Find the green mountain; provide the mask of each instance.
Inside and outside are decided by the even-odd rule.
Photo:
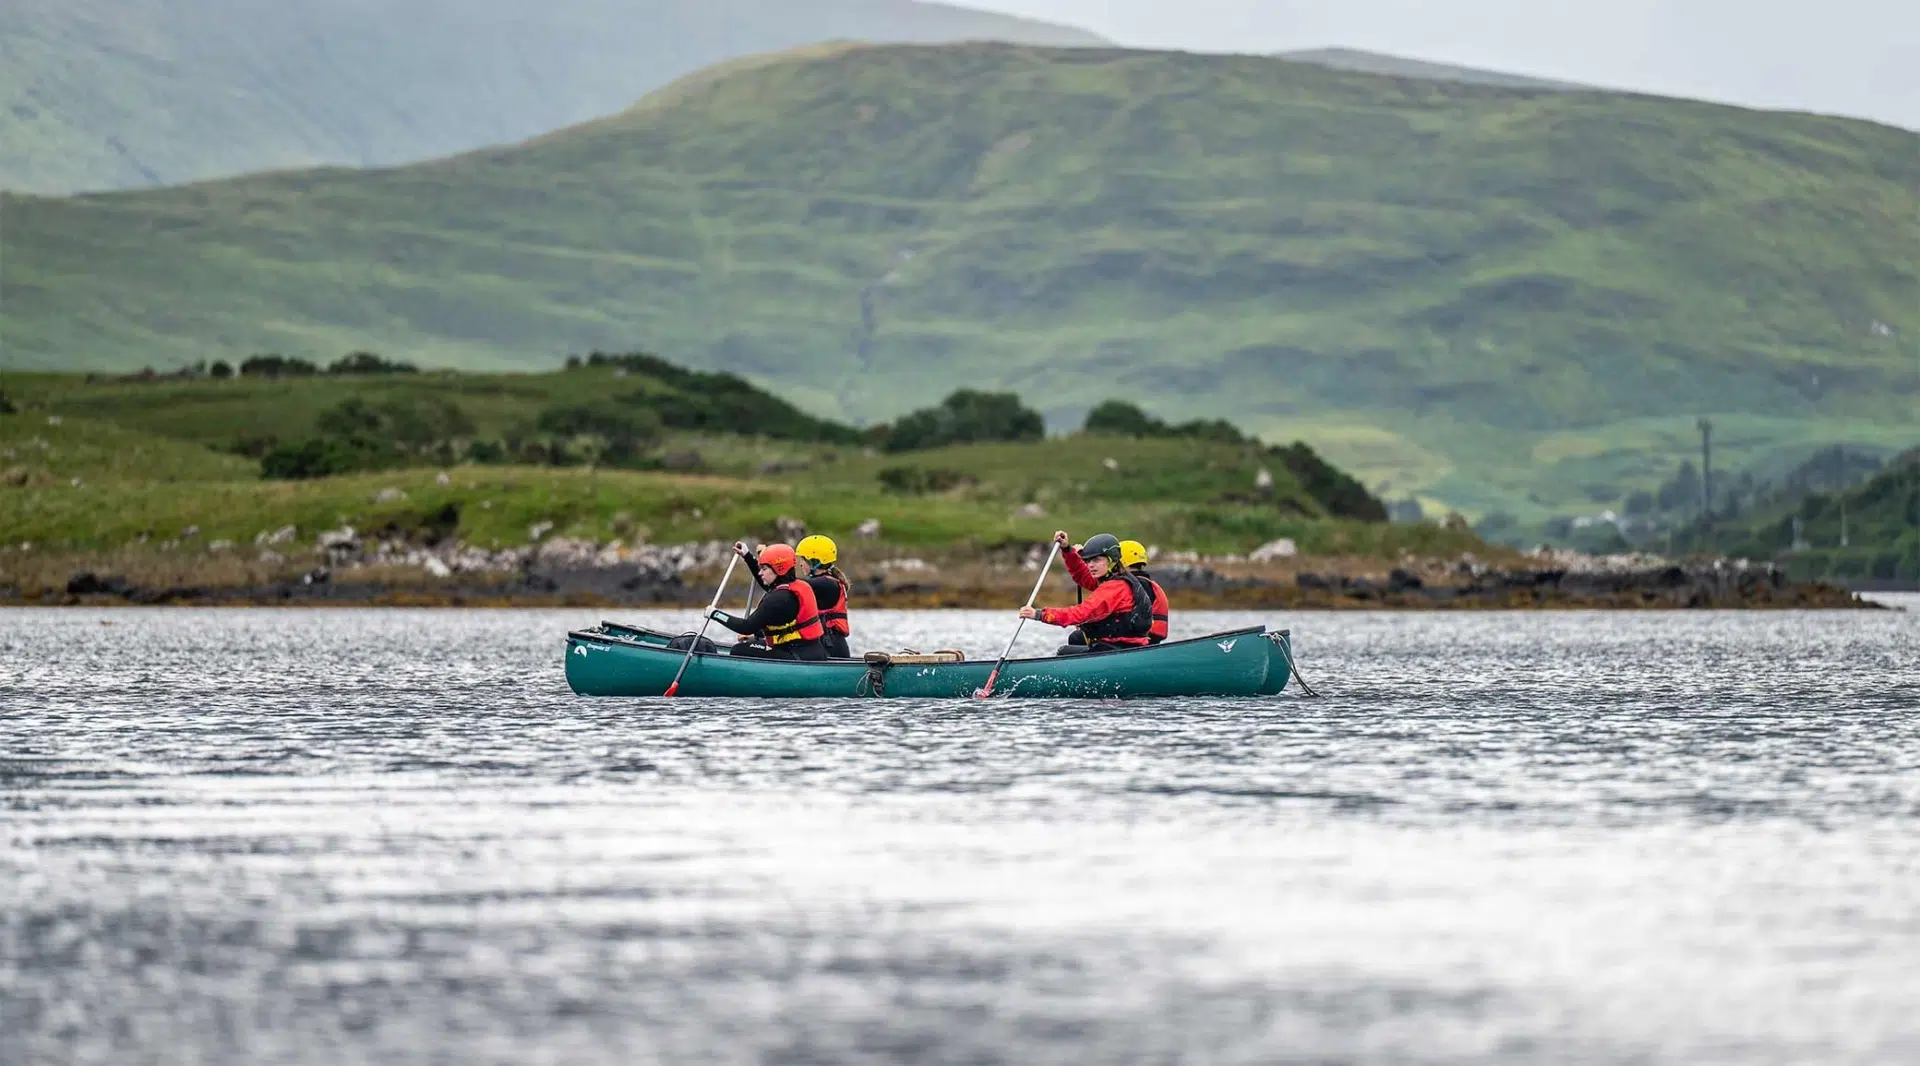
[[[1718,461],[1739,469],[1774,449],[1833,443],[1909,448],[1920,425],[1920,136],[1868,123],[1604,93],[1535,91],[1367,75],[1266,58],[976,46],[836,48],[745,61],[681,81],[620,115],[518,145],[385,172],[313,171],[72,199],[1,198],[4,364],[20,368],[159,367],[268,349],[323,359],[364,347],[430,364],[493,368],[552,367],[565,351],[652,349],[680,362],[746,373],[824,416],[885,419],[966,386],[1013,388],[1068,429],[1092,403],[1126,395],[1167,420],[1226,417],[1273,440],[1305,439],[1382,492],[1478,514],[1504,509],[1525,523],[1655,486],[1697,448],[1696,416],[1714,416]]]
[[[1278,57],[1291,61],[1316,64],[1335,69],[1393,76],[1523,89],[1571,91],[1587,88],[1576,84],[1346,48],[1323,48],[1282,52]]]
[[[7,0],[0,13],[0,188],[46,193],[180,183],[261,170],[336,164],[367,166],[408,162],[526,138],[614,112],[673,79],[733,57],[831,40],[930,42],[984,39],[1058,45],[1102,43],[1079,30],[941,4],[896,0],[230,0]]]

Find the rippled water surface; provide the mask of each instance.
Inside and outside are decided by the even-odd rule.
[[[0,610],[0,1063],[1736,1063],[1914,1063],[1920,1052],[1920,613],[1318,614],[1286,618],[1320,700],[982,703],[601,701],[573,698],[561,675],[562,634],[597,612],[174,610]],[[1005,613],[866,613],[859,644],[999,650]],[[1183,636],[1258,620],[1187,613]],[[620,615],[677,629],[688,614]]]

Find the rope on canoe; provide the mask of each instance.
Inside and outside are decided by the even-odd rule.
[[[1307,696],[1318,699],[1321,695],[1313,689],[1298,669],[1289,642],[1279,642],[1277,645],[1285,657],[1293,679],[1298,683]]]
[[[910,648],[898,653],[868,652],[861,656],[867,667],[867,672],[857,684],[856,695],[884,697],[886,671],[896,665],[902,666],[957,663],[965,661],[964,651],[945,649],[930,653],[921,653]]]

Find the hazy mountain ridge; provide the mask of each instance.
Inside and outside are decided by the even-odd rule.
[[[161,6],[105,0],[10,0],[0,14],[0,188],[46,193],[179,183],[264,170],[331,164],[366,166],[415,161],[527,138],[617,111],[676,77],[737,56],[833,39],[918,42],[989,39],[1056,45],[1099,44],[1098,38],[1074,29],[946,5],[893,0],[307,0],[265,4],[250,0],[173,0]]]
[[[1584,91],[1592,88],[1578,84],[1423,60],[1347,48],[1322,48],[1278,52],[1278,58],[1356,72],[1484,85],[1496,87],[1548,91]]]

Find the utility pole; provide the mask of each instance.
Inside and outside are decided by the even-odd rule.
[[[1697,424],[1701,437],[1702,462],[1701,483],[1701,517],[1703,529],[1710,528],[1712,520],[1711,506],[1712,502],[1711,434],[1712,425],[1709,419],[1701,417]]]

